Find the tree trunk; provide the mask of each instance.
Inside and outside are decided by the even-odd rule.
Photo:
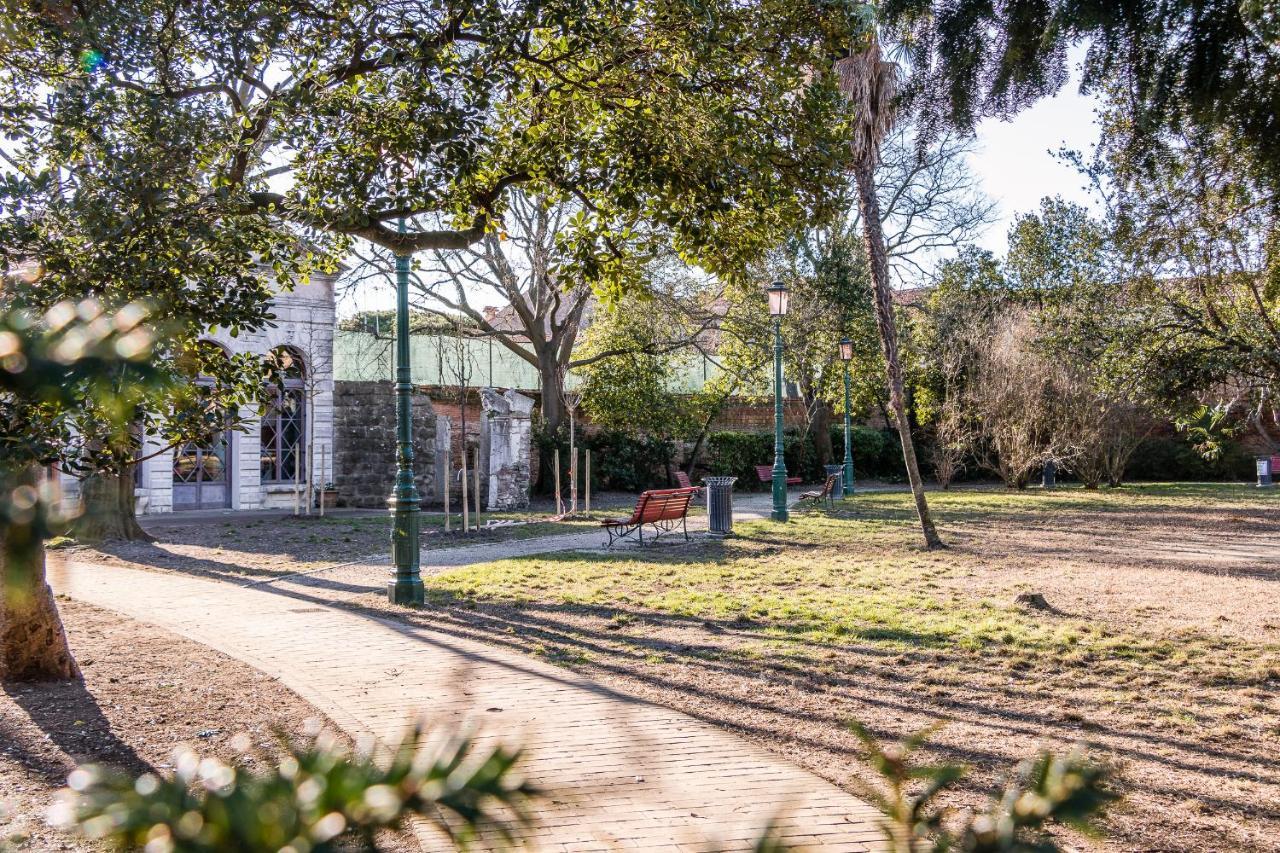
[[[888,387],[891,407],[901,442],[904,461],[925,543],[928,548],[943,547],[936,530],[926,500],[905,403],[905,386],[900,359],[896,324],[887,273],[887,255],[882,231],[880,210],[875,191],[874,165],[868,156],[856,163],[854,169],[868,260],[871,269],[876,319],[888,372]]]
[[[539,353],[538,363],[543,429],[547,437],[558,442],[560,437],[559,431],[564,423],[565,408],[561,391],[561,373],[552,347]],[[536,487],[538,492],[544,494],[553,491],[554,470],[549,453],[540,453]]]
[[[78,541],[88,543],[115,540],[152,542],[153,538],[143,530],[137,521],[133,469],[131,464],[121,474],[99,473],[91,474],[81,483],[80,515],[73,526],[73,535]]]
[[[687,461],[685,472],[692,477],[698,456],[708,436],[713,422],[730,398],[737,390],[738,384],[736,380],[725,393],[721,395],[715,404],[709,411],[702,424]]]
[[[831,437],[831,428],[833,417],[833,411],[831,405],[825,400],[820,399],[815,401],[811,411],[809,429],[814,445],[819,466],[825,466],[832,463],[835,455]]]
[[[564,422],[565,411],[562,395],[560,366],[554,356],[554,351],[550,349],[539,356],[539,367],[542,417],[546,431],[549,435],[556,435]]]
[[[43,544],[32,525],[14,524],[0,531],[0,680],[14,681],[67,680],[79,678],[80,671],[71,653],[53,595],[45,579],[45,554]]]

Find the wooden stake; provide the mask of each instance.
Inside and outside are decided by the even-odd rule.
[[[470,520],[468,502],[468,479],[467,456],[465,445],[465,435],[462,456],[461,478],[462,484],[461,494],[462,502],[462,520],[464,533],[470,530]]]
[[[295,447],[294,486],[294,515],[297,516],[301,515],[300,508],[300,502],[301,498],[300,489],[301,483],[300,479],[301,475],[301,463],[297,445]]]
[[[554,473],[554,485],[556,501],[556,515],[563,515],[563,506],[561,498],[560,463],[560,455],[557,447],[554,452],[554,459],[553,463]]]
[[[591,510],[591,450],[585,449],[585,476],[584,480],[585,500],[585,505],[584,512],[589,515]]]
[[[477,458],[473,467],[475,520],[476,530],[479,531],[481,524],[481,498],[480,475],[480,466],[479,453],[477,449]]]
[[[444,467],[443,499],[444,501],[444,528],[445,532],[450,532],[451,528],[451,511],[450,482],[452,474],[451,469],[451,461],[447,452]]]
[[[574,409],[570,407],[570,425],[569,470],[570,482],[569,486],[570,496],[569,510],[570,514],[576,514],[578,506],[578,452],[575,439]]]
[[[326,448],[323,444],[320,448],[320,462],[319,467],[320,471],[319,476],[320,480],[319,501],[319,515],[322,519],[325,514],[326,492],[325,487],[325,476]]]

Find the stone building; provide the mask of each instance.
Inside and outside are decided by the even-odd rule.
[[[152,437],[144,436],[142,461],[137,467],[135,492],[139,514],[157,514],[188,510],[292,508],[305,494],[308,477],[317,490],[333,479],[333,337],[335,325],[334,276],[316,274],[307,282],[278,293],[272,304],[273,326],[234,337],[219,329],[206,339],[229,354],[275,355],[286,368],[283,387],[272,389],[275,403],[264,411],[253,405],[239,412],[244,421],[243,429],[228,430],[209,442],[167,449]],[[64,478],[64,489],[73,499],[77,483]]]

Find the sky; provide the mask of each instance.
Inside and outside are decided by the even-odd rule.
[[[1078,171],[1054,156],[1063,146],[1087,153],[1097,141],[1098,133],[1094,113],[1095,99],[1078,94],[1079,73],[1073,73],[1072,78],[1055,97],[1041,100],[1009,121],[986,119],[976,128],[975,151],[970,158],[970,165],[986,193],[997,205],[997,218],[977,242],[1001,257],[1007,248],[1007,233],[1016,215],[1037,209],[1042,197],[1058,195],[1086,205],[1093,201]],[[338,311],[345,316],[365,308],[391,309],[394,305],[393,292],[389,285],[377,288],[365,287],[360,295],[343,298]],[[1082,53],[1080,49],[1072,58],[1077,64]]]
[[[1072,79],[1055,97],[1042,100],[1007,122],[994,119],[984,120],[976,130],[976,152],[970,159],[970,165],[987,194],[998,206],[999,219],[989,227],[979,244],[1001,256],[1007,248],[1007,232],[1017,214],[1037,209],[1042,197],[1057,195],[1084,205],[1094,201],[1084,187],[1084,180],[1075,169],[1053,155],[1064,146],[1088,153],[1099,138],[1094,112],[1095,99],[1078,94],[1078,73]]]

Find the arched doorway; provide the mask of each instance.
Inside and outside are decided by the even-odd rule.
[[[175,448],[173,462],[172,507],[175,511],[231,507],[230,454],[232,443],[231,431],[223,428],[205,440],[185,443]],[[215,348],[225,357],[226,351],[214,342],[202,341],[203,346]],[[196,384],[211,384],[211,380],[199,378]]]

